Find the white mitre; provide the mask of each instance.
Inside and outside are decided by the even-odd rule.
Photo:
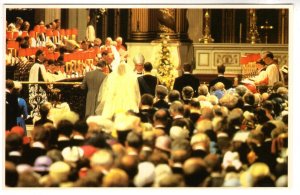
[[[134,64],[144,64],[145,59],[143,55],[140,53],[138,53],[138,54],[134,56],[133,60]]]

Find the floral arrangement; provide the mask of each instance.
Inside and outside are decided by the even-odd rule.
[[[165,35],[161,35],[162,41],[162,47],[160,53],[160,57],[159,64],[157,67],[157,75],[159,80],[161,84],[165,86],[166,86],[170,91],[173,86],[175,79],[175,71],[174,66],[171,61],[170,58],[170,52],[168,48],[168,44],[169,36]]]

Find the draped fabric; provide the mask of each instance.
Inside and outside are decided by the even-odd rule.
[[[101,86],[99,91],[98,100],[100,103],[96,110],[96,114],[101,115],[107,118],[112,118],[114,114],[125,112],[129,110],[133,111],[138,112],[138,110],[140,99],[140,93],[137,78],[133,71],[130,69],[128,64],[122,63],[109,75]]]

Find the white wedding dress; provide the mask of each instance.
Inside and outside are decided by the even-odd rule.
[[[127,112],[128,110],[132,110],[138,112],[139,108],[140,98],[140,94],[139,87],[136,74],[134,74],[133,70],[128,67],[130,66],[123,61],[114,71],[107,76],[100,88],[98,96],[98,101],[100,102],[96,110],[96,115],[102,115],[103,117],[111,119],[115,114]]]

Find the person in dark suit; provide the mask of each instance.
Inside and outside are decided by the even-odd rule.
[[[226,90],[233,87],[233,82],[229,79],[225,77],[224,76],[225,70],[226,68],[224,64],[220,64],[222,65],[218,65],[217,68],[218,74],[217,78],[216,78],[211,81],[210,81],[209,85],[209,89],[211,92],[211,87],[213,87],[216,83],[221,82],[225,85],[225,88]]]
[[[140,91],[141,96],[146,93],[151,94],[153,96],[155,96],[155,89],[158,83],[158,78],[155,76],[151,75],[151,71],[153,67],[151,63],[150,62],[146,62],[145,64],[144,62],[144,75],[143,75],[139,77],[138,76],[138,80]]]
[[[10,130],[12,127],[17,125],[17,117],[18,117],[20,112],[19,110],[18,101],[18,97],[16,93],[14,93],[14,82],[11,80],[6,80],[6,102],[5,106],[6,114],[6,124],[5,128],[10,131]]]
[[[194,92],[194,96],[197,97],[198,95],[198,88],[200,83],[199,79],[195,77],[195,76],[191,74],[192,72],[192,65],[188,63],[184,63],[186,64],[183,64],[183,75],[175,79],[175,80],[173,88],[174,90],[178,90],[180,93],[185,86],[190,86],[193,88]]]
[[[85,116],[87,117],[91,115],[95,115],[95,111],[98,105],[98,101],[97,100],[100,87],[106,77],[106,75],[102,72],[101,68],[105,66],[105,62],[103,61],[99,61],[96,66],[98,67],[94,70],[86,73],[86,74],[81,85],[81,88],[84,89],[88,89],[86,100],[86,107]]]

